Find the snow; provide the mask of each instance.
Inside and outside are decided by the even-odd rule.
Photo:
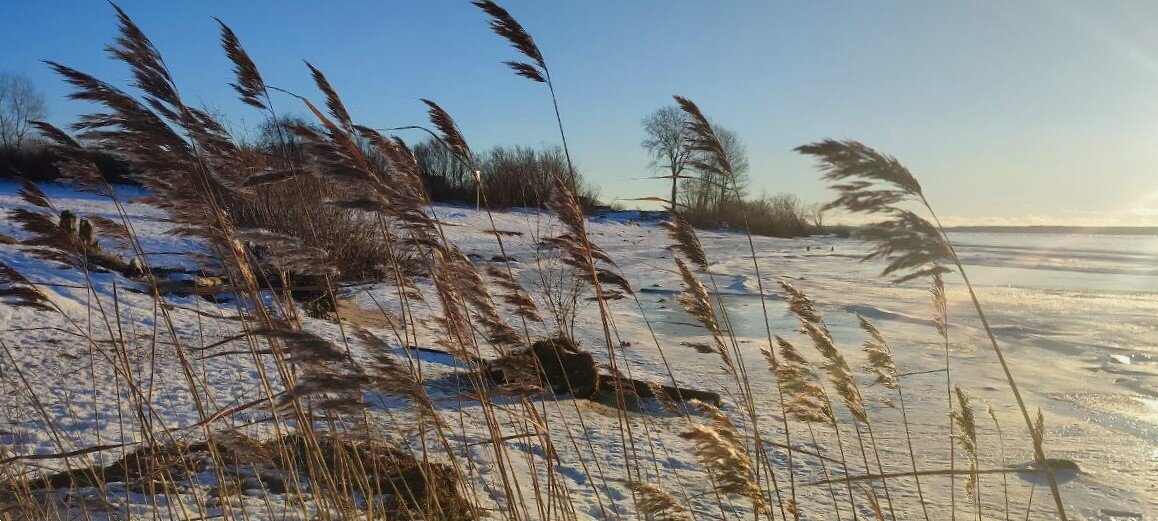
[[[1063,497],[1074,518],[1107,519],[1130,512],[1158,520],[1158,301],[1151,245],[1108,240],[1090,247],[1025,247],[970,235],[962,252],[970,268],[981,274],[980,296],[1029,406],[1044,411],[1048,456],[1076,460],[1084,471],[1062,485]],[[66,317],[0,304],[0,384],[0,444],[15,454],[50,454],[108,443],[133,443],[134,411],[117,405],[128,390],[117,385],[129,371],[153,405],[146,415],[176,439],[194,439],[203,432],[177,354],[186,355],[206,394],[200,397],[210,411],[223,409],[259,398],[259,367],[248,354],[205,358],[203,348],[237,334],[236,314],[236,303],[212,303],[197,297],[170,298],[171,309],[157,310],[153,298],[119,275],[92,273],[93,295],[82,275],[27,256],[13,245],[0,245],[0,259],[43,287]],[[767,436],[782,440],[774,383],[758,350],[767,343],[765,316],[775,334],[795,340],[797,327],[787,313],[776,281],[787,280],[815,299],[842,350],[859,372],[863,336],[856,324],[857,313],[877,325],[889,341],[902,374],[943,369],[944,352],[931,321],[928,289],[918,282],[898,286],[875,276],[881,265],[858,262],[866,247],[835,237],[754,240],[762,279],[757,280],[745,235],[727,232],[700,232],[714,281],[739,341]],[[708,478],[680,434],[687,424],[652,403],[625,415],[602,403],[540,397],[534,401],[555,444],[559,477],[580,517],[636,516],[626,482],[636,471],[679,497],[690,497],[697,514],[721,515]],[[725,413],[742,418],[717,355],[702,354],[680,343],[711,340],[674,301],[681,288],[664,232],[649,216],[613,211],[588,221],[590,239],[605,249],[637,291],[639,306],[631,298],[611,303],[616,363],[633,377],[724,393]],[[982,469],[1017,463],[1033,459],[1026,428],[962,286],[949,276],[952,378],[973,397],[978,417]],[[419,357],[428,390],[471,469],[480,502],[503,505],[482,408],[455,392],[454,374],[462,366],[450,357],[422,352]],[[502,239],[517,279],[537,298],[560,266],[538,242],[561,232],[557,220],[536,210],[493,212],[496,229],[522,232]],[[905,398],[919,465],[924,469],[947,468],[945,375],[934,372],[904,378]],[[128,203],[133,226],[156,265],[195,267],[186,254],[199,248],[188,239],[169,236],[163,214],[144,204]],[[483,265],[500,254],[487,217],[474,208],[435,206],[448,238]],[[882,404],[882,388],[865,387],[888,471],[910,470],[898,413]],[[544,452],[533,437],[506,441],[523,493],[534,488],[532,475],[546,476]],[[102,199],[61,186],[45,187],[59,208],[116,218],[115,208]],[[581,305],[575,337],[602,361],[609,361],[595,304]],[[131,348],[126,361],[61,331],[75,325],[123,335]],[[394,309],[399,302],[393,288],[384,284],[347,290],[344,296],[363,309]],[[414,439],[395,422],[406,413],[402,401],[372,396],[372,415],[386,433]],[[832,506],[825,487],[797,485],[807,518],[829,518]],[[890,481],[899,518],[921,517],[911,479]],[[932,518],[947,518],[947,479],[922,479]],[[268,435],[265,414],[254,408],[222,422],[253,436]],[[981,478],[986,517],[1002,517],[1001,478],[995,475]],[[125,493],[121,507],[127,515],[173,514],[154,500]],[[1010,474],[1010,498],[1022,518],[1032,489],[1029,480]],[[1031,519],[1052,519],[1049,491],[1036,487]],[[306,318],[307,329],[339,342],[343,333],[333,322]],[[259,497],[238,498],[253,519],[275,516]],[[25,206],[10,183],[0,186],[0,210]],[[823,480],[822,470],[814,460],[798,457],[798,475]],[[153,344],[154,322],[171,320],[178,335]],[[526,430],[526,418],[515,412],[502,412],[499,419],[513,432]],[[93,306],[116,304],[123,319],[105,322]],[[992,405],[1004,431],[1001,444],[983,408]],[[0,217],[0,233],[19,238],[25,235],[5,217]],[[515,398],[498,398],[499,411],[517,411]],[[746,510],[741,498],[726,499],[725,509]],[[1021,284],[1007,277],[1020,268],[1031,276]],[[85,457],[104,462],[118,454],[108,450]],[[197,506],[183,495],[167,499],[190,509]],[[817,430],[820,445],[833,447],[831,434]],[[555,326],[546,315],[547,324],[531,331],[543,336]],[[418,345],[434,346],[434,335],[425,335]],[[31,389],[42,409],[32,407]],[[635,468],[633,454],[646,464]]]

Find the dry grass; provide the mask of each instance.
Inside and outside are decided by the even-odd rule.
[[[158,515],[181,519],[274,517],[288,510],[317,519],[474,519],[489,515],[514,519],[579,519],[573,486],[590,488],[602,518],[627,518],[630,511],[656,519],[900,518],[904,512],[948,502],[955,516],[956,476],[962,475],[977,518],[984,516],[979,475],[1006,471],[981,468],[978,428],[967,393],[955,386],[948,433],[968,458],[970,470],[918,468],[906,411],[903,377],[883,332],[861,317],[864,362],[858,366],[856,350],[838,346],[817,305],[804,291],[784,282],[779,290],[801,330],[775,332],[766,320],[767,343],[760,348],[775,383],[775,398],[756,385],[702,245],[687,217],[673,211],[668,228],[683,289],[678,301],[706,330],[725,373],[726,405],[681,409],[658,384],[650,388],[684,439],[656,442],[667,433],[657,418],[632,412],[630,385],[613,391],[614,419],[600,423],[619,439],[610,451],[589,441],[591,411],[561,397],[534,399],[496,383],[486,359],[503,354],[503,373],[551,377],[564,354],[597,355],[617,382],[632,375],[612,306],[640,302],[610,255],[590,238],[548,64],[530,34],[505,10],[488,0],[476,0],[496,31],[524,57],[506,64],[518,75],[548,87],[563,143],[545,203],[562,223],[558,235],[543,240],[557,248],[557,261],[596,308],[603,352],[553,348],[538,353],[533,332],[543,330],[539,301],[564,303],[563,285],[542,284],[549,295],[535,295],[519,283],[508,261],[481,272],[442,231],[414,153],[404,141],[358,124],[320,68],[308,67],[325,103],[268,86],[234,32],[221,23],[224,51],[235,65],[235,89],[243,101],[275,120],[270,93],[290,95],[315,117],[317,125],[291,124],[279,129],[301,146],[292,154],[257,156],[239,146],[218,121],[184,102],[157,48],[119,7],[121,33],[111,53],[130,67],[140,96],[63,65],[51,64],[74,88],[73,98],[101,106],[70,129],[79,138],[42,124],[74,182],[108,199],[118,211],[117,220],[61,222],[62,210],[30,183],[24,199],[42,210],[16,216],[33,238],[23,250],[79,273],[89,297],[84,311],[63,308],[39,283],[0,263],[0,297],[5,305],[59,315],[62,335],[87,347],[91,368],[99,367],[118,389],[113,406],[126,443],[80,447],[39,401],[36,387],[3,341],[2,382],[55,445],[56,455],[13,454],[0,444],[0,519],[87,517],[115,511],[122,486],[155,499],[165,494],[187,503],[153,500]],[[147,267],[147,256],[114,187],[105,183],[91,160],[96,151],[124,158],[180,232],[205,245],[205,265],[228,279],[237,315],[228,318],[238,334],[208,348],[200,333],[179,330],[170,314],[177,307],[150,269],[142,272],[157,312],[139,334],[127,334],[118,296],[90,277],[97,260],[93,229],[121,241],[121,248]],[[934,290],[930,314],[950,353],[943,276],[952,266],[965,273],[914,176],[897,161],[856,142],[826,141],[799,148],[817,158],[838,196],[831,206],[888,218],[865,234],[895,280],[929,279]],[[310,329],[288,291],[305,279],[328,295],[339,281],[366,278],[387,281],[397,296],[398,309],[383,309],[383,329],[343,326],[339,337]],[[416,346],[431,323],[443,348],[465,366],[468,383],[452,398],[431,395]],[[168,425],[152,396],[156,366],[142,363],[144,353],[173,358],[195,423]],[[221,400],[198,365],[198,356],[226,359],[246,369],[256,398],[243,404]],[[729,178],[732,167],[707,117],[690,99],[675,98],[691,120],[689,147],[713,159],[699,166]],[[437,140],[460,166],[474,172],[479,165],[461,129],[440,105],[425,99]],[[1046,464],[1041,420],[1032,422],[995,338],[992,345],[1026,420],[1033,447],[1064,519],[1063,502]],[[667,450],[687,450],[709,478],[700,488],[660,469]],[[237,506],[242,492],[253,491],[263,503],[256,513]],[[866,381],[880,385],[890,407],[875,409]],[[755,246],[748,241],[763,306],[768,314]],[[376,410],[375,397],[404,401],[405,409]],[[607,493],[614,482],[627,483],[628,498]],[[566,335],[567,312],[553,309],[559,331]],[[491,219],[491,231],[505,259],[504,236]],[[929,489],[929,476],[946,477],[948,488]],[[919,203],[931,218],[900,207],[905,201]],[[64,467],[43,472],[33,464],[48,459]],[[903,505],[908,495],[911,477],[920,505]],[[252,422],[262,427],[264,438],[243,434]],[[585,479],[569,485],[561,467]],[[111,464],[77,463],[98,454]],[[1010,483],[1002,481],[1008,517]],[[878,437],[873,427],[905,436]],[[513,451],[512,440],[535,450]]]

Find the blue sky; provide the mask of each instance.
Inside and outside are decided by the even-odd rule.
[[[826,137],[857,139],[898,157],[918,175],[935,205],[953,223],[1026,224],[1158,224],[1158,30],[1158,2],[1083,2],[1063,0],[940,2],[605,1],[523,1],[502,2],[536,38],[553,72],[572,149],[584,174],[610,199],[664,194],[663,182],[639,180],[648,175],[639,120],[678,93],[694,99],[714,120],[737,131],[748,144],[754,192],[792,192],[811,202],[828,197],[809,160],[792,153],[792,147]],[[325,71],[358,121],[373,126],[394,126],[426,121],[419,97],[433,98],[451,112],[476,150],[496,144],[554,144],[559,141],[545,88],[510,74],[499,62],[518,56],[488,29],[483,15],[465,0],[283,1],[124,1],[120,3],[163,52],[186,99],[227,114],[239,132],[260,122],[260,115],[238,103],[229,87],[230,65],[219,50],[213,15],[232,25],[270,84],[316,97],[303,58]],[[108,60],[102,49],[116,34],[112,9],[102,1],[46,0],[10,4],[0,31],[0,70],[26,73],[48,95],[52,122],[67,123],[87,107],[63,99],[67,88],[38,61],[49,58],[121,84],[129,76],[123,67]],[[301,112],[291,99],[275,100],[282,112]]]

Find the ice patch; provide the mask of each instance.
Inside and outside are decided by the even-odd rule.
[[[867,319],[874,321],[881,321],[888,320],[920,325],[932,325],[932,321],[929,319],[915,317],[883,308],[867,305],[853,304],[842,307],[846,312],[858,314]]]
[[[753,291],[750,285],[748,276],[744,275],[738,275],[733,277],[733,281],[726,286],[728,290],[739,293],[749,293]]]

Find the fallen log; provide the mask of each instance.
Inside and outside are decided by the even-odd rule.
[[[470,360],[480,364],[482,377],[495,385],[522,391],[536,389],[558,395],[570,394],[574,397],[588,399],[615,406],[619,404],[638,406],[640,399],[656,399],[684,402],[695,400],[719,407],[721,403],[721,395],[716,392],[661,384],[614,375],[600,371],[592,356],[569,340],[553,338],[539,341],[530,347],[493,360]],[[440,355],[457,358],[452,352],[436,348],[409,346],[407,351]],[[628,400],[621,403],[615,395],[621,391]],[[460,384],[472,381],[471,377],[457,380]],[[655,390],[661,391],[664,396],[656,397]],[[460,377],[467,373],[457,373]]]
[[[494,384],[526,388],[528,380],[535,381],[539,387],[558,395],[569,394],[577,398],[584,398],[613,404],[626,403],[616,399],[615,393],[624,393],[627,398],[635,397],[634,403],[643,398],[658,398],[681,402],[696,400],[717,406],[721,404],[721,396],[715,392],[657,384],[601,372],[591,354],[568,339],[559,337],[535,342],[530,348],[484,363],[484,373]],[[657,397],[655,393],[656,388],[666,396]]]
[[[524,388],[539,387],[550,391],[554,394],[571,394],[578,398],[594,399],[601,389],[599,372],[592,355],[579,347],[571,340],[559,337],[534,342],[528,349],[520,350],[494,360],[483,362],[483,373],[493,382],[500,385]]]
[[[655,390],[659,390],[665,394],[667,399],[678,402],[686,402],[695,400],[718,407],[721,405],[721,397],[719,393],[709,391],[658,384],[652,384],[641,380],[607,375],[603,375],[600,381],[600,391],[615,392],[626,389],[630,393],[640,398],[662,398],[656,396]]]

